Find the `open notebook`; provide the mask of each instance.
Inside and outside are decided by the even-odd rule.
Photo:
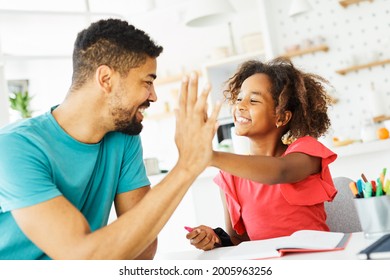
[[[220,259],[262,259],[280,257],[287,253],[312,252],[318,252],[340,250],[344,249],[348,241],[351,234],[336,232],[330,232],[310,230],[300,230],[289,236],[275,238],[263,240],[242,242],[224,254],[220,256]]]

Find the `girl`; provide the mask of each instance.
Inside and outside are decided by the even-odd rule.
[[[232,106],[233,117],[236,135],[249,137],[251,145],[250,155],[240,155],[214,151],[212,165],[221,170],[214,180],[220,186],[225,210],[226,233],[220,228],[215,229],[205,226],[196,227],[186,236],[196,248],[206,250],[219,246],[236,245],[243,241],[266,239],[289,235],[298,230],[305,229],[329,231],[326,221],[324,202],[333,200],[337,192],[333,184],[328,166],[338,156],[316,140],[330,128],[330,122],[327,112],[329,100],[323,84],[328,82],[318,75],[306,73],[299,70],[286,58],[278,58],[266,63],[254,60],[243,63],[236,74],[227,81],[227,88],[224,92],[226,98]]]

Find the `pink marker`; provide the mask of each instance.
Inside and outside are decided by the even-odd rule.
[[[193,230],[193,228],[186,226],[183,227],[189,232],[192,232]]]

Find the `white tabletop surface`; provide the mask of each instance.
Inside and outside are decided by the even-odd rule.
[[[368,246],[373,243],[377,239],[366,239],[361,231],[360,232],[352,233],[349,242],[344,250],[332,251],[325,252],[305,253],[291,253],[287,254],[282,257],[278,258],[274,258],[274,260],[344,260],[357,260],[357,253]],[[217,260],[221,256],[234,247],[225,247],[223,248],[219,248],[209,251],[205,251],[194,249],[194,250],[164,253],[157,254],[155,258],[157,260]]]

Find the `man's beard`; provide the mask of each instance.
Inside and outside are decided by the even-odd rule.
[[[134,116],[130,122],[128,120],[118,119],[115,122],[115,131],[121,132],[128,135],[139,135],[143,128],[143,126],[141,122],[137,121],[136,116]]]
[[[112,114],[117,117],[115,120],[115,131],[121,132],[128,135],[139,135],[143,128],[143,126],[141,122],[137,120],[136,114],[135,113],[131,120],[126,119],[126,116],[130,115],[132,113],[128,111],[123,109],[115,109]],[[148,100],[139,106],[142,107],[147,108],[150,106],[150,102]]]

